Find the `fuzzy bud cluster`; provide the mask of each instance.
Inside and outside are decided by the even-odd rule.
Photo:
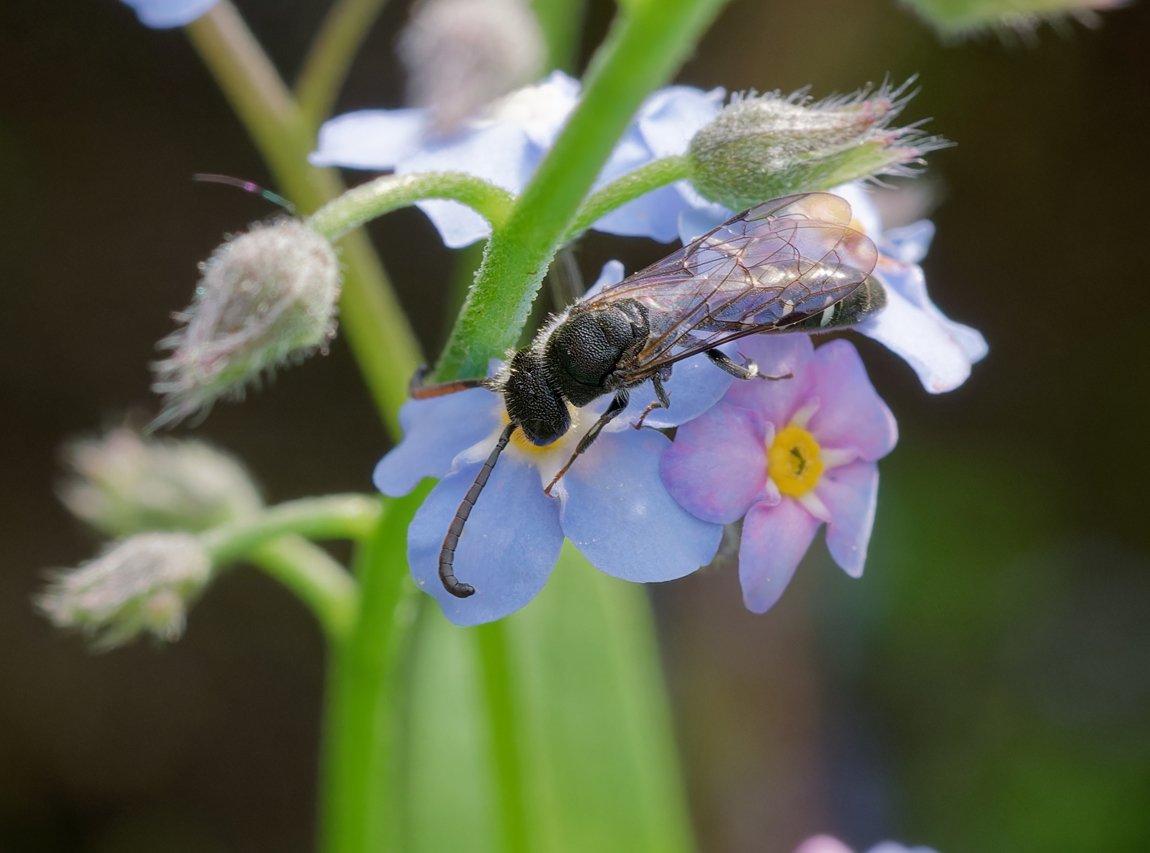
[[[64,460],[70,474],[60,487],[61,498],[72,513],[98,531],[111,536],[124,536],[147,531],[166,530],[201,531],[258,512],[263,503],[250,477],[241,464],[232,457],[200,441],[166,441],[146,439],[132,429],[120,427],[102,436],[73,442],[64,448]]]
[[[433,130],[438,133],[449,133],[492,101],[533,80],[542,71],[545,52],[543,35],[528,3],[523,0],[428,0],[421,4],[400,38],[398,49],[408,73],[409,101],[430,111]]]
[[[338,260],[331,244],[301,221],[287,219],[257,226],[221,245],[202,266],[202,274],[191,306],[176,316],[182,327],[159,343],[172,354],[154,365],[155,379],[152,389],[164,397],[164,407],[152,426],[168,426],[209,407],[220,397],[239,396],[247,384],[281,363],[300,360],[332,339],[341,281]]]
[[[738,211],[766,199],[801,191],[826,190],[848,182],[880,175],[904,174],[920,163],[924,154],[947,143],[924,134],[917,127],[891,128],[889,124],[907,102],[906,85],[895,89],[883,86],[876,91],[813,102],[802,92],[786,96],[776,92],[736,99],[693,137],[688,152],[692,182],[702,195]]]
[[[187,607],[205,588],[212,576],[211,560],[195,535],[184,533],[148,533],[135,536],[113,545],[102,555],[74,570],[59,573],[37,601],[39,607],[57,627],[77,629],[92,637],[97,648],[108,649],[122,645],[146,632],[168,643],[177,639],[184,629]]]

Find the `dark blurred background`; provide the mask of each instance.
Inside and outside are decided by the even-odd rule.
[[[1106,15],[1101,28],[1043,28],[1032,42],[991,36],[947,46],[911,14],[886,0],[817,0],[802,4],[733,2],[678,79],[701,87],[811,89],[817,97],[918,72],[922,92],[905,113],[959,144],[930,158],[939,234],[925,266],[933,296],[947,313],[984,331],[992,350],[965,387],[941,398],[925,395],[907,367],[870,342],[861,344],[875,383],[901,421],[901,447],[882,463],[882,498],[865,580],[849,581],[817,545],[779,606],[765,617],[743,611],[732,565],[654,591],[701,849],[709,851],[786,851],[812,833],[829,830],[859,848],[889,836],[946,851],[1150,850],[1150,553],[1146,319],[1150,312],[1143,246],[1149,176],[1150,10],[1144,3]],[[305,610],[257,572],[231,572],[194,608],[186,638],[168,649],[141,644],[102,656],[50,628],[29,606],[45,568],[77,565],[99,544],[56,501],[58,447],[67,440],[156,410],[146,365],[192,291],[196,266],[226,233],[270,212],[259,198],[189,180],[198,171],[270,179],[180,31],[147,32],[114,0],[62,4],[8,0],[0,11],[0,288],[0,448],[0,527],[0,851],[146,851],[161,836],[170,852],[310,850],[323,663],[320,636]],[[242,405],[220,405],[196,432],[247,460],[271,500],[370,487],[369,470],[387,444],[342,341],[329,355],[288,371]],[[372,233],[430,355],[441,345],[452,259],[417,212],[390,215]],[[403,90],[392,47],[407,4],[394,2],[372,34],[339,107],[399,106]],[[289,78],[326,4],[240,0],[253,27]],[[665,252],[655,244],[596,236],[579,251],[590,277],[604,257],[623,256],[630,269]],[[583,52],[603,34],[611,8],[592,3]]]

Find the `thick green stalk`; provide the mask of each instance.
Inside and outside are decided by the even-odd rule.
[[[313,41],[298,78],[296,92],[300,112],[307,127],[315,130],[324,119],[330,115],[342,85],[359,49],[387,0],[335,0]]]
[[[313,211],[340,195],[344,188],[334,172],[309,166],[306,159],[314,144],[311,132],[288,90],[232,5],[223,0],[185,29],[268,164],[281,189],[302,212]],[[394,438],[400,436],[397,411],[407,397],[407,380],[422,362],[417,342],[380,264],[362,231],[343,238],[342,255],[345,276],[341,302],[342,325],[380,413]]]
[[[560,245],[591,185],[645,95],[672,75],[717,11],[723,0],[662,0],[621,15],[593,59],[585,81],[583,98],[523,195],[504,228],[492,236],[474,287],[448,342],[437,371],[440,378],[481,374],[488,359],[502,354],[515,343],[547,267]]]
[[[585,10],[585,0],[533,0],[532,6],[547,45],[548,67],[573,72],[579,45],[578,35],[581,31]]]
[[[343,641],[334,645],[328,682],[325,739],[321,849],[327,853],[370,853],[394,849],[401,832],[403,792],[397,781],[397,747],[401,702],[397,685],[400,661],[406,652],[415,610],[411,599],[418,594],[406,571],[407,527],[431,487],[427,483],[408,496],[389,503],[373,535],[357,557],[357,574],[361,584],[360,609],[351,631]]]
[[[494,782],[493,794],[498,812],[497,819],[501,841],[500,849],[506,853],[528,853],[532,850],[528,819],[528,793],[525,787],[521,713],[518,687],[515,683],[515,675],[522,670],[512,653],[506,620],[476,627],[482,677],[481,686],[487,717],[488,750],[491,757]]]

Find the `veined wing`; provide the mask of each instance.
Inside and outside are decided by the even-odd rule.
[[[849,203],[835,195],[817,192],[789,196],[760,204],[738,215],[660,261],[603,290],[583,304],[593,305],[631,298],[647,307],[650,330],[649,340],[637,359],[643,373],[748,334],[780,330],[818,314],[847,297],[867,279],[877,263],[878,251],[871,239],[850,227],[852,213]]]

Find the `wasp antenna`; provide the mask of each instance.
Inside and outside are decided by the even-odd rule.
[[[499,456],[507,445],[517,425],[513,422],[505,427],[492,451],[477,474],[475,479],[459,506],[441,546],[439,558],[439,576],[446,590],[456,597],[465,598],[475,594],[475,588],[469,584],[463,583],[456,578],[453,567],[455,551],[467,520],[479,496],[487,482]]]
[[[198,173],[193,175],[193,180],[198,182],[215,183],[234,187],[255,194],[268,201],[279,206],[289,213],[295,213],[295,206],[289,201],[280,195],[253,182],[225,175]]]
[[[409,383],[408,389],[409,395],[412,399],[426,399],[438,397],[470,389],[482,387],[491,389],[490,381],[486,378],[471,378],[456,380],[435,384],[424,384],[424,380],[431,372],[431,368],[427,366],[422,366],[415,373]]]

